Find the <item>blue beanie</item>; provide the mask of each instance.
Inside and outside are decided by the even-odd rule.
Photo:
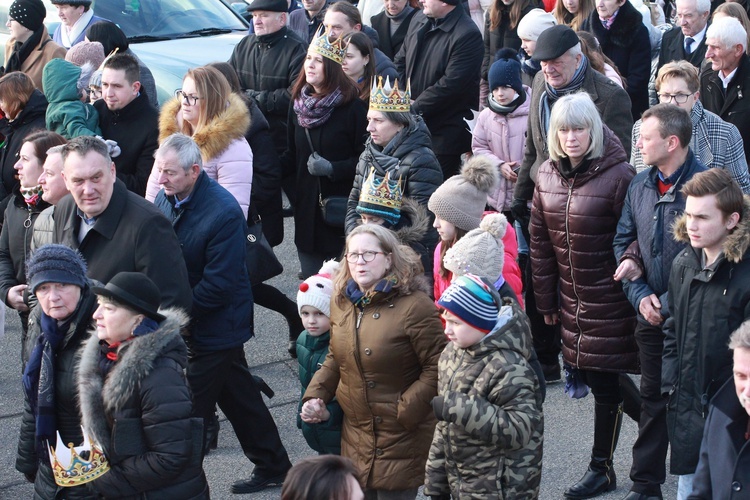
[[[56,244],[49,244],[41,247],[33,253],[26,263],[27,268],[26,273],[28,285],[33,294],[41,284],[50,282],[72,284],[84,288],[88,282],[86,274],[86,264],[80,253],[64,245]]]
[[[481,332],[488,333],[494,329],[499,312],[499,306],[496,302],[493,294],[490,290],[488,285],[477,276],[472,274],[466,274],[456,278],[453,282],[444,292],[438,301],[438,305],[458,317],[463,321]]]
[[[521,78],[521,65],[517,57],[516,52],[508,48],[504,48],[499,51],[497,55],[498,59],[491,65],[488,75],[489,89],[491,91],[499,87],[508,87],[512,88],[520,95],[524,94]]]

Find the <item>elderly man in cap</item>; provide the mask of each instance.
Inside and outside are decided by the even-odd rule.
[[[84,41],[86,30],[95,23],[104,19],[94,15],[94,13],[91,9],[92,0],[51,0],[51,3],[57,7],[58,13],[61,23],[56,29],[53,35],[53,40],[60,45],[67,49],[79,43]]]
[[[236,45],[228,62],[236,71],[241,87],[246,95],[254,100],[268,121],[276,149],[280,155],[286,148],[287,121],[290,104],[290,89],[298,77],[307,49],[307,43],[286,26],[287,20],[287,4],[285,0],[254,0],[248,8],[253,14],[252,20],[255,32],[248,35]]]
[[[15,71],[21,71],[31,78],[36,88],[42,90],[42,74],[44,66],[51,60],[55,58],[65,58],[66,50],[50,39],[48,32],[44,24],[46,9],[41,0],[15,0],[10,6],[6,25],[10,30],[10,37],[6,43],[4,70],[6,74]]]
[[[530,206],[539,167],[548,159],[547,135],[552,107],[559,98],[568,94],[583,91],[590,95],[605,125],[611,129],[620,140],[628,155],[630,154],[632,119],[630,111],[631,103],[627,93],[615,83],[592,68],[586,56],[582,53],[580,41],[572,29],[564,25],[556,25],[545,30],[539,35],[532,59],[540,62],[541,70],[536,74],[533,83],[525,152],[516,183],[512,208],[513,215],[521,224],[521,228],[527,241],[531,241],[528,232]],[[559,331],[555,325],[546,325],[542,317],[537,313],[530,279],[527,285],[527,312],[531,321],[534,344],[548,382],[560,380],[559,353]]]
[[[698,466],[693,480],[692,491],[688,499],[704,500],[734,498],[744,498],[740,492],[750,484],[750,447],[748,443],[750,424],[750,321],[745,321],[730,337],[729,348],[733,350],[733,378],[727,381],[712,400],[704,431]]]
[[[237,481],[231,486],[234,494],[257,492],[265,488],[281,485],[291,464],[273,419],[260,394],[261,387],[248,368],[243,345],[252,336],[253,300],[246,265],[245,218],[235,198],[203,171],[200,149],[191,138],[182,134],[173,134],[164,140],[155,155],[155,167],[161,189],[153,202],[172,221],[188,269],[193,298],[190,330],[191,336],[185,340],[190,348],[187,375],[193,394],[195,416],[202,417],[208,426],[217,403],[232,425],[245,455],[256,465],[250,478]]]

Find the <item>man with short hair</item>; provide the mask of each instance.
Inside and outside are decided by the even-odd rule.
[[[391,82],[398,78],[398,74],[392,61],[381,51],[377,47],[377,33],[370,27],[363,26],[361,15],[357,7],[353,5],[346,0],[339,0],[330,4],[325,13],[323,23],[327,31],[332,38],[337,38],[348,34],[355,31],[361,31],[368,35],[373,41],[373,50],[375,58],[375,74],[384,78],[389,77]],[[366,83],[371,86],[371,81]]]
[[[289,29],[295,32],[304,40],[306,44],[310,43],[322,22],[328,2],[327,0],[302,0],[303,8],[296,10],[289,14],[289,21],[288,25]]]
[[[51,3],[56,6],[61,23],[56,29],[53,35],[53,41],[67,49],[79,43],[84,41],[86,32],[89,27],[95,23],[104,19],[94,15],[91,9],[92,0],[51,0]]]
[[[711,0],[675,0],[676,11],[675,26],[663,35],[659,54],[657,70],[672,61],[686,60],[699,69],[705,58],[706,50],[705,38],[711,7]]]
[[[547,132],[552,108],[559,97],[573,92],[584,91],[590,95],[605,124],[616,134],[629,156],[632,124],[630,99],[627,92],[609,79],[593,69],[581,49],[580,39],[572,29],[563,25],[557,25],[544,30],[539,37],[533,57],[534,61],[540,61],[541,67],[533,82],[525,151],[514,190],[513,215],[520,224],[526,240],[531,241],[528,233],[531,199],[534,191],[536,175],[540,165],[548,159]],[[559,361],[560,347],[559,326],[547,325],[536,309],[532,280],[526,282],[526,309],[530,319],[535,348],[544,372],[547,382],[559,381],[561,376]]]
[[[51,205],[41,212],[34,222],[31,246],[31,251],[54,241],[54,208],[65,195],[70,194],[62,176],[63,165],[62,152],[64,145],[53,146],[48,150],[41,175],[38,179],[38,183],[42,188],[42,199]]]
[[[394,63],[403,83],[410,82],[412,103],[412,110],[423,117],[432,137],[432,146],[446,179],[458,173],[461,163],[461,155],[471,150],[471,135],[463,119],[472,117],[471,110],[478,108],[479,76],[484,50],[481,33],[458,0],[423,0],[423,10],[415,14],[401,48],[395,58]]]
[[[709,168],[722,168],[728,171],[746,194],[750,194],[750,176],[743,147],[742,137],[735,126],[723,120],[715,114],[704,109],[700,101],[698,69],[687,61],[674,61],[668,63],[659,70],[656,80],[656,88],[660,102],[673,104],[689,112],[693,126],[690,147],[698,160]],[[633,125],[632,141],[633,145],[631,163],[639,172],[650,167],[644,162],[640,149],[635,146],[640,136],[641,119]]]
[[[640,390],[642,401],[640,412],[638,437],[633,447],[633,460],[630,474],[633,484],[625,500],[642,500],[662,498],[661,487],[667,477],[665,463],[668,444],[666,421],[666,401],[661,392],[663,341],[662,325],[667,313],[666,293],[672,261],[685,245],[673,240],[670,229],[674,221],[684,209],[685,201],[680,190],[693,176],[706,170],[690,149],[693,124],[687,110],[668,104],[659,104],[644,112],[636,144],[641,158],[651,167],[638,173],[629,186],[613,244],[619,264],[613,279],[623,282],[623,289],[637,313],[635,336],[638,346],[641,371]]]
[[[736,126],[744,140],[745,157],[750,157],[750,100],[744,96],[750,96],[750,59],[745,53],[747,46],[747,33],[740,22],[736,18],[725,17],[717,19],[706,31],[706,58],[711,61],[710,67],[706,66],[702,71],[700,77],[700,98],[704,108],[716,114],[724,120]]]
[[[748,438],[750,407],[750,322],[746,321],[730,336],[729,349],[733,349],[733,377],[720,389],[712,400],[704,432],[699,461],[693,482],[693,488],[689,499],[702,500],[734,498],[737,493],[747,487],[750,480],[750,468]]]
[[[102,73],[102,98],[93,105],[99,114],[99,125],[104,139],[115,141],[122,152],[114,158],[118,178],[123,181],[128,189],[141,196],[145,195],[147,182],[153,165],[153,154],[158,145],[158,124],[159,112],[150,104],[147,96],[141,92],[140,71],[137,60],[128,54],[116,54],[105,61]]]
[[[253,299],[246,267],[245,220],[242,210],[232,195],[203,171],[200,149],[191,138],[182,134],[173,134],[165,139],[155,154],[155,167],[161,189],[153,202],[171,222],[178,237],[188,270],[193,300],[189,337],[185,338],[189,348],[187,375],[193,395],[193,414],[204,419],[207,428],[217,403],[231,423],[245,454],[256,466],[250,479],[234,482],[232,493],[250,493],[281,484],[291,465],[272,417],[265,405],[258,386],[247,366],[243,345],[253,334]]]
[[[64,244],[81,252],[87,264],[89,277],[105,283],[119,272],[143,272],[160,288],[163,305],[180,307],[190,312],[192,299],[185,265],[177,238],[168,220],[150,203],[141,197],[128,191],[125,186],[116,176],[115,166],[109,156],[107,144],[95,137],[82,136],[73,139],[62,149],[63,167],[62,175],[71,194],[62,198],[55,208],[53,242]]]
[[[284,153],[287,146],[287,122],[291,99],[290,89],[297,79],[307,50],[307,43],[285,25],[288,17],[286,0],[255,0],[249,7],[253,14],[254,34],[249,34],[236,45],[228,62],[236,71],[241,87],[246,95],[254,100],[269,123],[271,133],[278,154]]]
[[[750,317],[750,208],[739,187],[725,170],[711,169],[695,175],[681,190],[686,199],[684,215],[674,224],[673,233],[676,240],[688,246],[678,254],[672,265],[668,289],[669,316],[664,323],[664,350],[662,370],[662,394],[669,397],[669,410],[666,417],[671,451],[670,472],[678,476],[678,498],[686,498],[692,488],[693,475],[696,470],[709,401],[732,375],[732,357],[727,345],[731,333]]]

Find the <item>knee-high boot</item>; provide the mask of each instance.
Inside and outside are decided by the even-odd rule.
[[[569,499],[582,499],[591,498],[606,492],[616,490],[616,477],[613,467],[612,458],[618,442],[622,419],[622,404],[605,404],[595,403],[595,425],[591,461],[587,471],[581,479],[567,490],[564,495]]]

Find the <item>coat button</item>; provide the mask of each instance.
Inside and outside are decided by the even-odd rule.
[[[375,422],[378,423],[378,424],[382,422],[382,418],[380,416],[376,416],[375,418]]]
[[[371,356],[371,349],[369,348],[365,348],[364,351],[365,354],[369,356],[370,354]]]
[[[367,383],[367,387],[371,389],[375,387],[375,382],[371,381],[370,381],[368,382]]]
[[[378,447],[375,451],[377,456],[382,456],[383,454],[383,450],[379,448]]]
[[[380,315],[378,312],[377,312],[373,314],[373,318],[375,319],[379,319]]]
[[[731,487],[732,485],[732,490],[737,492],[741,491],[742,487],[741,483],[738,481],[733,481]]]
[[[656,216],[658,215],[654,215],[653,218],[655,220],[657,220],[658,217]]]

